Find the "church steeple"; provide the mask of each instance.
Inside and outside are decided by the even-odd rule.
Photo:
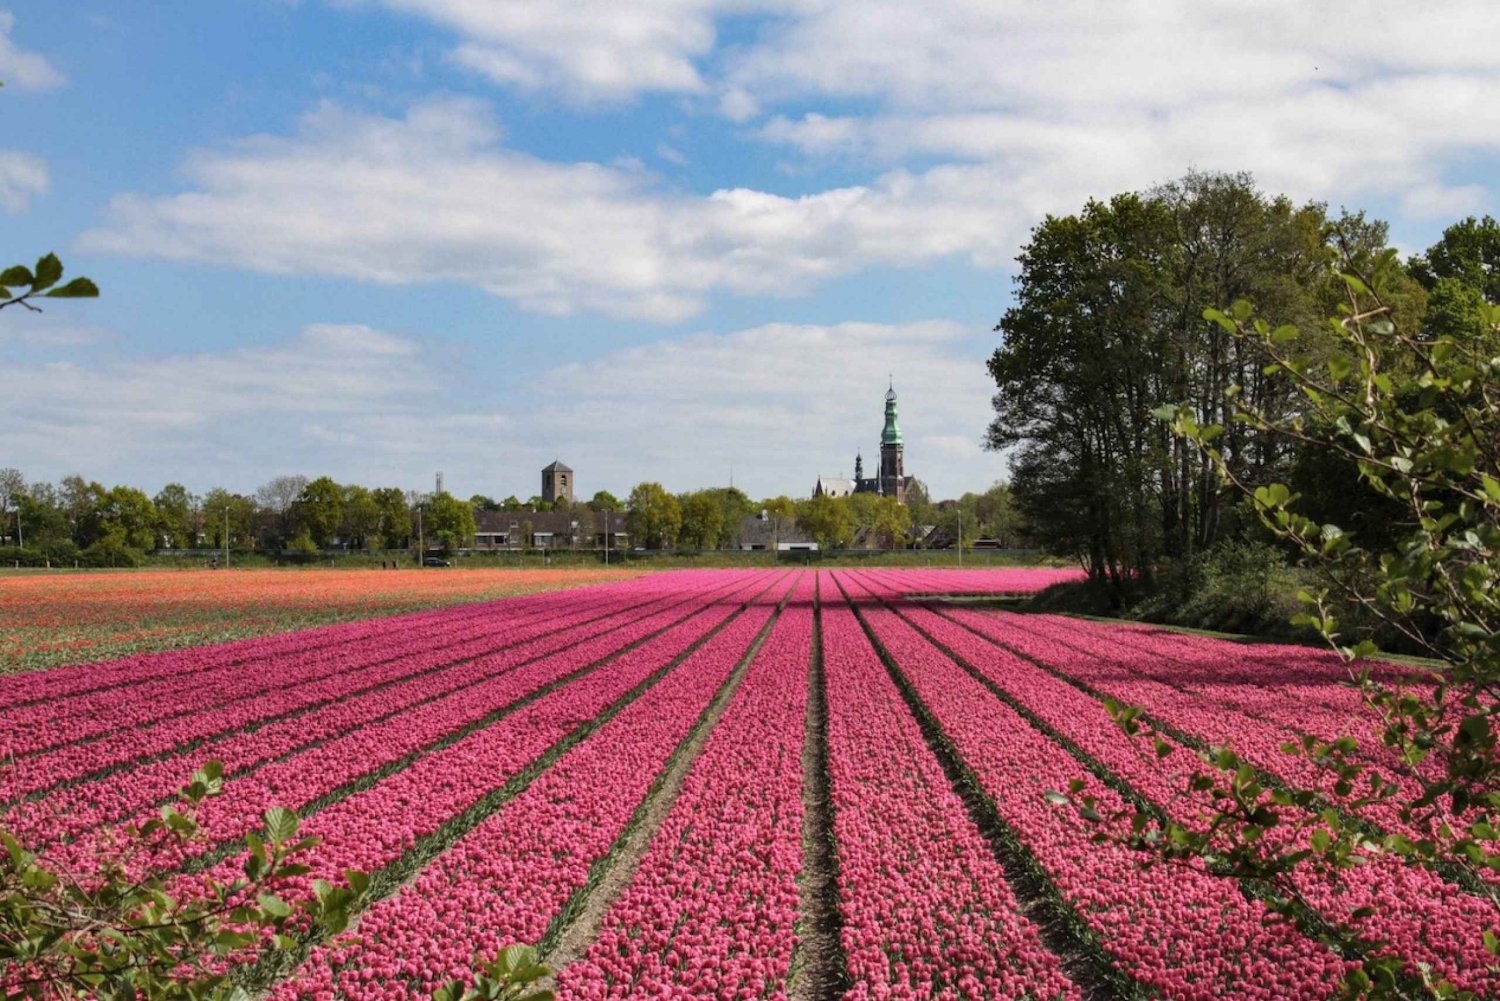
[[[892,381],[885,397],[885,421],[881,439],[882,446],[902,444],[902,435],[897,420],[897,396],[894,390]]]
[[[878,480],[878,493],[895,498],[898,503],[905,503],[906,478],[904,472],[904,447],[901,433],[897,420],[897,398],[892,381],[885,396],[885,422],[881,437],[880,456],[880,470]]]
[[[854,477],[856,481],[856,485],[863,477],[862,452],[857,452],[854,468]]]

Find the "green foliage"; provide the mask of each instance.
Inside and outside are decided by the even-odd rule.
[[[308,871],[299,859],[317,840],[297,837],[298,819],[293,812],[275,807],[264,814],[264,833],[249,835],[242,876],[224,883],[200,876],[189,895],[180,893],[171,873],[156,871],[150,862],[167,848],[202,840],[197,815],[204,802],[222,792],[222,766],[213,760],[194,774],[176,804],[163,807],[158,817],[118,832],[88,872],[67,872],[48,863],[0,828],[0,965],[10,997],[46,1001],[93,998],[102,1001],[207,1001],[248,999],[248,993],[235,981],[236,969],[266,952],[294,953],[306,937],[339,934],[346,926],[368,880],[360,872],[345,873],[349,886],[337,888],[316,880],[314,898],[289,902],[283,898],[292,879]]]
[[[326,475],[308,482],[293,506],[293,525],[299,536],[305,535],[310,538],[316,548],[326,547],[337,534],[344,518],[344,489]]]
[[[1147,585],[1162,557],[1186,558],[1213,545],[1221,535],[1226,505],[1222,488],[1205,459],[1173,437],[1151,412],[1164,400],[1187,400],[1197,423],[1227,426],[1223,454],[1242,479],[1260,484],[1277,475],[1290,450],[1248,425],[1229,424],[1229,386],[1269,413],[1285,413],[1295,397],[1288,379],[1264,370],[1264,358],[1255,347],[1201,321],[1202,308],[1250,295],[1298,322],[1320,315],[1328,290],[1329,230],[1322,207],[1262,195],[1247,175],[1193,174],[1152,191],[1088,203],[1077,215],[1046,218],[1022,252],[1015,305],[999,320],[1002,342],[988,364],[997,387],[987,445],[994,449],[1014,449],[1012,487],[1016,506],[1039,541],[1057,555],[1073,556],[1123,601],[1135,586]]]
[[[482,964],[472,986],[457,978],[440,987],[433,995],[433,1001],[553,1001],[555,995],[551,990],[538,987],[538,983],[551,975],[552,971],[539,962],[536,950],[532,946],[513,945],[503,948],[492,961]]]
[[[446,491],[435,495],[427,502],[423,512],[423,530],[428,540],[438,539],[445,549],[454,549],[471,543],[477,527],[473,508],[469,503],[454,497]]]
[[[1298,617],[1353,663],[1375,651],[1364,628],[1341,620],[1339,606],[1354,606],[1444,664],[1407,685],[1357,669],[1368,716],[1362,720],[1394,752],[1396,777],[1419,795],[1402,795],[1397,782],[1370,771],[1355,737],[1305,738],[1284,748],[1321,768],[1338,799],[1336,806],[1315,789],[1271,785],[1227,748],[1206,753],[1189,792],[1213,805],[1210,824],[1189,829],[1161,818],[1137,818],[1138,840],[1168,860],[1193,860],[1258,881],[1274,909],[1302,921],[1309,909],[1289,874],[1307,868],[1330,880],[1382,852],[1435,871],[1500,905],[1494,873],[1500,870],[1500,768],[1493,720],[1500,708],[1500,358],[1492,348],[1500,328],[1500,307],[1483,302],[1481,334],[1415,329],[1396,323],[1393,303],[1406,280],[1393,252],[1360,250],[1340,262],[1345,299],[1323,329],[1338,351],[1318,351],[1302,327],[1259,319],[1248,300],[1204,312],[1205,319],[1238,343],[1253,344],[1297,391],[1300,406],[1290,415],[1269,412],[1234,394],[1233,423],[1331,452],[1354,466],[1364,484],[1400,512],[1387,541],[1305,513],[1300,495],[1284,482],[1246,483],[1225,451],[1225,425],[1201,423],[1189,407],[1166,408],[1176,434],[1195,445],[1223,479],[1247,495],[1263,525],[1319,573],[1322,584],[1305,592],[1308,611]],[[1348,985],[1351,995],[1404,996],[1410,991],[1396,962],[1346,924],[1322,930],[1363,961]],[[1394,811],[1414,837],[1385,832],[1372,816],[1376,809]],[[1116,717],[1129,732],[1141,731],[1139,711],[1116,706]],[[1431,976],[1427,989],[1442,997],[1464,996]],[[1496,926],[1467,929],[1476,941],[1495,942]],[[1261,834],[1274,825],[1292,833],[1269,846]]]
[[[681,526],[677,544],[688,548],[711,549],[718,548],[726,527],[724,509],[719,497],[713,491],[705,490],[687,494],[679,499],[681,510]]]
[[[94,282],[83,276],[59,285],[64,273],[63,264],[55,254],[50,253],[38,259],[33,269],[17,264],[0,271],[0,308],[18,305],[35,312],[41,311],[32,300],[39,298],[96,298],[100,293]]]
[[[628,500],[628,529],[633,545],[654,549],[670,548],[675,544],[683,522],[683,514],[680,502],[657,482],[642,482],[633,489]]]
[[[588,503],[589,509],[595,512],[609,511],[613,512],[621,510],[623,506],[617,497],[607,490],[598,490]]]
[[[824,495],[797,503],[797,525],[824,550],[843,548],[849,545],[859,527],[858,522],[847,498],[835,498]]]

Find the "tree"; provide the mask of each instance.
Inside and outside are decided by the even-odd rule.
[[[423,514],[425,534],[428,540],[437,539],[446,551],[471,545],[477,526],[473,508],[467,502],[454,497],[445,491],[434,495],[428,500]]]
[[[99,538],[98,509],[104,500],[105,490],[102,485],[94,481],[86,481],[79,475],[69,475],[59,483],[58,502],[68,522],[70,536],[76,545],[81,548],[90,545]]]
[[[36,298],[95,298],[100,294],[96,284],[86,277],[77,278],[58,286],[64,272],[63,264],[55,254],[50,253],[37,260],[33,269],[17,264],[0,271],[0,310],[17,305],[34,312],[42,311],[32,300]]]
[[[1214,543],[1225,528],[1223,490],[1211,467],[1196,451],[1168,434],[1151,413],[1164,400],[1187,401],[1201,423],[1225,422],[1229,386],[1266,411],[1290,419],[1298,402],[1287,378],[1266,370],[1259,349],[1200,322],[1204,307],[1251,295],[1290,319],[1304,322],[1320,315],[1329,294],[1329,230],[1322,208],[1263,196],[1247,175],[1193,174],[1147,193],[1118,195],[1106,202],[1090,201],[1077,216],[1046,218],[1021,254],[1016,303],[999,321],[1002,343],[988,363],[997,388],[987,447],[1013,451],[1011,484],[1017,505],[1041,540],[1056,552],[1075,556],[1118,596],[1139,581],[1148,584],[1163,557],[1184,559]],[[1227,425],[1223,453],[1242,479],[1261,484],[1280,474],[1292,452],[1287,444],[1247,426]]]
[[[717,548],[724,529],[724,513],[720,498],[710,491],[704,490],[684,495],[680,500],[681,514],[680,544],[688,548],[710,549]]]
[[[358,548],[377,548],[383,543],[380,535],[381,521],[381,508],[372,491],[360,485],[345,485],[343,489],[342,505],[343,521],[339,531],[346,545]]]
[[[892,497],[877,497],[869,530],[878,542],[886,548],[899,548],[911,526],[911,519],[909,509]]]
[[[252,538],[258,512],[254,500],[238,494],[234,494],[221,487],[214,487],[202,497],[201,508],[205,530],[214,548],[245,548]]]
[[[634,544],[654,549],[669,548],[674,545],[682,525],[682,506],[659,482],[642,482],[633,489],[627,503],[628,511],[627,520],[628,530]]]
[[[307,477],[299,475],[285,476],[275,478],[258,488],[255,496],[260,508],[272,518],[270,527],[279,542],[289,539],[293,533],[292,514],[294,506],[310,482]]]
[[[1389,543],[1303,513],[1301,500],[1285,483],[1247,484],[1225,450],[1226,426],[1200,423],[1189,404],[1161,407],[1176,434],[1199,450],[1225,483],[1245,494],[1267,531],[1296,550],[1325,583],[1305,595],[1309,610],[1300,620],[1323,635],[1354,667],[1366,712],[1350,719],[1350,735],[1306,735],[1284,749],[1307,760],[1322,780],[1269,786],[1229,747],[1206,754],[1188,792],[1206,811],[1190,825],[1143,814],[1134,819],[1136,843],[1166,860],[1208,865],[1258,880],[1272,908],[1300,923],[1311,910],[1295,877],[1312,872],[1339,890],[1345,874],[1382,854],[1437,872],[1500,906],[1500,776],[1494,719],[1500,714],[1500,447],[1500,361],[1480,340],[1404,327],[1392,319],[1404,277],[1393,250],[1348,254],[1340,264],[1346,298],[1329,329],[1343,350],[1330,354],[1297,325],[1260,319],[1246,299],[1204,315],[1224,336],[1254,344],[1300,396],[1303,412],[1291,422],[1245,398],[1233,398],[1231,419],[1264,434],[1333,452],[1354,465],[1365,484],[1401,511],[1395,538]],[[1359,961],[1347,984],[1354,995],[1465,997],[1428,970],[1417,984],[1379,938],[1366,907],[1342,917],[1319,915],[1319,933]],[[1440,670],[1406,670],[1400,679],[1356,666],[1375,649],[1367,634],[1374,620],[1443,663]],[[1495,928],[1481,924],[1444,930],[1493,955],[1500,951]],[[1137,707],[1110,707],[1126,732],[1151,734]],[[1388,749],[1377,772],[1359,739],[1373,732]],[[1486,302],[1482,316],[1488,335],[1500,335],[1500,307]],[[1341,609],[1357,609],[1363,618],[1347,619]]]
[[[157,515],[157,526],[167,548],[189,548],[195,544],[200,525],[199,499],[181,484],[171,483],[162,488],[152,501]]]
[[[599,512],[609,511],[614,512],[621,510],[623,505],[613,494],[606,490],[598,490],[587,504],[592,511]]]
[[[316,548],[326,548],[336,535],[343,521],[344,490],[328,476],[322,476],[308,482],[294,503],[292,523],[298,534],[306,533]]]
[[[798,503],[797,524],[823,549],[835,549],[847,547],[858,527],[846,498],[834,498],[822,495]]]
[[[17,545],[22,541],[14,538],[16,532],[21,529],[20,516],[21,503],[27,492],[25,478],[19,470],[11,467],[0,468],[0,537],[11,536]]]
[[[378,526],[376,530],[385,549],[400,547],[411,534],[411,513],[406,496],[399,487],[376,488],[371,493],[372,500],[378,509]]]
[[[475,494],[470,498],[469,502],[471,506],[475,511],[494,512],[502,509],[501,505],[488,496],[480,494]]]
[[[511,512],[519,512],[526,509],[519,499],[514,495],[509,495],[502,501],[500,506],[502,511]]]
[[[156,548],[158,516],[151,499],[140,489],[121,485],[112,488],[104,493],[96,510],[96,515],[100,536],[94,541],[105,541],[112,545],[138,550],[148,550]]]

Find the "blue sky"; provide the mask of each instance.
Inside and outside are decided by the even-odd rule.
[[[585,493],[656,478],[675,490],[735,482],[755,494],[805,494],[817,475],[849,474],[855,449],[875,450],[887,373],[900,391],[909,468],[945,496],[1003,477],[1004,459],[980,449],[990,395],[983,365],[1010,294],[1012,258],[1041,215],[1201,169],[1252,169],[1266,190],[1364,207],[1389,220],[1399,246],[1420,250],[1456,217],[1494,210],[1500,130],[1500,14],[1487,2],[1439,5],[1178,2],[1005,4],[981,0],[218,0],[0,3],[0,219],[6,263],[53,249],[104,288],[101,300],[0,315],[0,462],[41,480],[76,472],[109,482],[246,489],[293,471],[374,485],[425,486],[439,469],[454,492],[529,495],[554,455],[574,466]]]

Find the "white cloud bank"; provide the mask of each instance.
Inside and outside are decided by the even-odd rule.
[[[468,99],[441,99],[419,104],[398,120],[324,104],[303,118],[296,136],[257,136],[230,150],[196,155],[185,168],[196,190],[165,198],[123,196],[113,200],[106,225],[81,237],[84,250],[213,262],[279,273],[309,272],[387,283],[466,281],[540,312],[569,315],[578,309],[672,321],[697,313],[711,291],[779,295],[808,289],[815,281],[873,263],[903,263],[980,248],[986,223],[955,211],[940,219],[943,175],[891,175],[874,184],[793,199],[747,189],[725,189],[703,198],[657,192],[642,172],[594,164],[548,162],[505,148],[485,105]]]
[[[49,338],[54,363],[12,365],[9,392],[0,403],[0,453],[34,480],[72,473],[155,488],[174,478],[200,490],[217,483],[248,490],[279,472],[297,471],[375,485],[425,486],[439,468],[454,492],[528,496],[537,490],[537,469],[558,455],[578,470],[580,490],[627,490],[639,480],[656,479],[677,490],[734,482],[751,493],[808,494],[816,475],[849,474],[858,448],[873,465],[881,426],[888,365],[895,369],[909,469],[942,493],[985,486],[1002,472],[999,458],[981,452],[977,433],[987,421],[990,390],[978,361],[962,356],[966,330],[944,321],[907,324],[774,325],[650,344],[551,370],[502,405],[463,404],[467,390],[434,361],[431,344],[357,325],[315,325],[271,346],[126,361],[100,361],[95,346],[69,354],[65,339]],[[70,443],[64,458],[56,442]]]
[[[456,33],[459,59],[538,94],[619,99],[655,91],[678,92],[745,125],[747,137],[785,146],[814,166],[831,157],[868,174],[868,182],[795,196],[739,187],[698,194],[670,191],[638,168],[541,160],[505,146],[486,105],[465,99],[427,100],[397,119],[328,104],[311,111],[290,136],[259,136],[188,160],[188,190],[167,197],[121,196],[83,245],[87,249],[396,283],[457,280],[546,313],[594,312],[674,322],[698,313],[717,295],[798,295],[831,278],[883,266],[919,266],[944,258],[1004,269],[1042,214],[1075,210],[1084,200],[1171,179],[1187,168],[1252,170],[1266,189],[1339,203],[1389,198],[1407,218],[1441,221],[1494,203],[1494,184],[1471,177],[1500,151],[1500,4],[1455,0],[1435,8],[1381,1],[1336,5],[1279,0],[1257,4],[1191,0],[998,4],[990,0],[660,0],[538,4],[507,0],[380,0]],[[728,16],[766,17],[732,46],[717,37]]]

